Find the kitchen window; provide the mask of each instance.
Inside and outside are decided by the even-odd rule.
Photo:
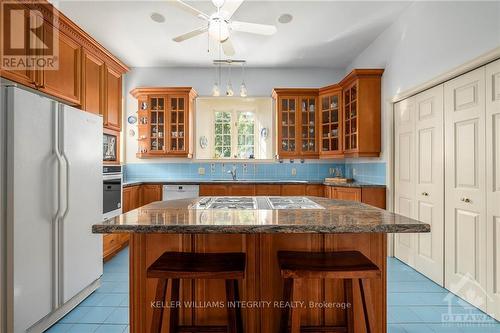
[[[235,157],[233,158],[247,159],[254,158],[255,154],[255,113],[251,111],[215,111],[214,134],[214,156],[221,159]]]

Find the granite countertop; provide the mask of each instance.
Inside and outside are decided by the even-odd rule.
[[[155,202],[92,226],[92,233],[225,233],[231,234],[238,233],[412,233],[429,232],[431,225],[358,202],[335,200],[317,197],[308,197],[326,209],[252,210],[202,210],[188,209],[199,199],[187,199]]]
[[[316,181],[298,180],[238,180],[234,181],[229,179],[227,180],[183,180],[161,179],[145,179],[143,180],[128,180],[123,182],[123,187],[145,184],[157,184],[180,185],[188,185],[211,184],[273,184],[277,185],[312,184],[323,184],[328,186],[361,188],[364,187],[385,187],[385,185],[373,184],[360,182],[344,183],[326,183],[321,180]]]

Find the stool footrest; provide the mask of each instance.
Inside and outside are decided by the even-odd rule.
[[[227,326],[178,326],[176,331],[180,333],[194,333],[201,332],[205,333],[220,332],[227,332],[228,330]]]

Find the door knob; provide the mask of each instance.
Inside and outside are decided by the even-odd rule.
[[[422,192],[421,194],[424,196],[429,196],[429,193],[427,192]]]
[[[462,201],[466,203],[471,203],[471,200],[468,198],[465,197],[461,198],[461,202]]]

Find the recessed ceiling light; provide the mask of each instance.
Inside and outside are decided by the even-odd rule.
[[[163,23],[165,22],[165,18],[162,14],[155,12],[153,13],[152,13],[150,17],[154,22],[159,23]]]
[[[291,14],[285,13],[286,14],[282,14],[278,19],[279,22],[283,24],[285,24],[289,23],[293,20],[293,16]]]

